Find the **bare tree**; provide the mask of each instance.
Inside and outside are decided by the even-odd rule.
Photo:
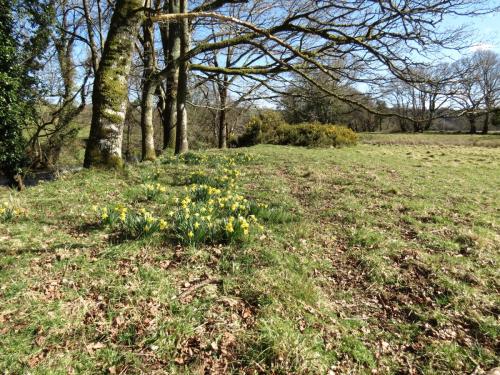
[[[475,67],[478,69],[479,83],[482,93],[484,104],[484,121],[482,131],[483,135],[488,133],[490,123],[496,107],[500,104],[500,60],[497,54],[491,51],[486,50],[476,52],[473,58],[475,61]]]
[[[45,68],[42,72],[48,89],[43,102],[37,107],[41,108],[36,126],[30,137],[29,145],[34,167],[50,168],[56,164],[59,158],[63,145],[70,141],[76,136],[78,129],[71,125],[72,121],[82,112],[86,105],[86,99],[88,92],[87,83],[94,72],[91,65],[75,58],[75,51],[83,46],[91,44],[84,34],[86,18],[81,15],[79,2],[75,0],[62,0],[54,2],[55,10],[55,18],[54,25],[51,29],[49,52],[44,62]]]
[[[477,131],[477,121],[483,112],[481,106],[484,101],[484,95],[480,83],[480,72],[476,60],[470,56],[461,59],[453,64],[454,73],[458,78],[455,83],[456,88],[456,92],[452,99],[458,105],[458,109],[465,115],[469,123],[469,133],[474,135]]]

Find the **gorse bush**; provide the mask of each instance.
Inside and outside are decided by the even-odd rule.
[[[277,128],[276,134],[271,143],[275,144],[284,145],[304,146],[313,147],[326,147],[330,146],[335,147],[355,144],[357,140],[356,134],[350,129],[341,126],[321,124],[308,124],[288,125],[283,125]]]
[[[243,147],[251,146],[262,143],[282,145],[288,145],[312,147],[336,147],[356,144],[357,138],[355,132],[345,127],[336,125],[313,123],[306,123],[294,125],[287,124],[282,121],[265,121],[259,117],[254,117],[249,121],[243,134],[239,137],[235,143],[236,146]]]
[[[244,133],[238,137],[232,146],[246,147],[264,143],[272,143],[272,141],[276,135],[276,130],[280,127],[286,124],[282,116],[278,112],[272,111],[264,111],[264,112],[250,119],[246,126]]]

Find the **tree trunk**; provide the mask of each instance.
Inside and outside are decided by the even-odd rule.
[[[418,133],[421,132],[421,126],[419,122],[417,121],[413,121],[413,131],[414,133]]]
[[[187,126],[187,111],[186,106],[188,90],[188,63],[184,58],[188,50],[189,38],[189,22],[187,18],[185,18],[179,21],[180,27],[180,54],[178,79],[177,102],[176,140],[175,149],[175,153],[178,154],[183,153],[188,151]],[[187,0],[180,0],[180,13],[187,13]]]
[[[469,132],[471,134],[476,134],[476,117],[474,116],[469,116],[470,129]]]
[[[223,83],[219,85],[220,107],[219,115],[218,136],[218,147],[221,149],[227,148],[227,141],[226,114],[227,90],[227,76],[225,76]]]
[[[111,21],[110,27],[97,73],[94,80],[92,101],[93,105],[92,122],[84,160],[84,167],[103,166],[118,168],[123,166],[122,153],[122,143],[124,123],[128,101],[128,78],[130,70],[135,37],[138,32],[144,16],[143,8],[144,0],[118,0]]]
[[[161,30],[161,34],[165,60],[167,63],[165,110],[162,117],[163,133],[163,148],[175,148],[176,138],[177,101],[178,73],[179,75],[178,61],[180,54],[180,26],[178,22],[169,22],[168,25]],[[180,13],[179,0],[166,0],[164,10],[170,13]]]
[[[144,67],[144,79],[141,104],[141,119],[142,141],[142,160],[155,160],[156,156],[154,140],[154,127],[153,122],[154,100],[154,96],[156,89],[156,85],[153,80],[155,55],[154,57],[154,48],[153,25],[150,20],[146,20],[143,27]]]
[[[141,111],[142,148],[142,161],[150,160],[151,161],[156,159],[154,136],[153,116],[154,106],[154,100],[155,86],[152,81],[145,82],[142,94]]]
[[[226,133],[227,135],[226,128],[226,110],[227,109],[223,108],[220,111],[219,120],[218,147],[221,149],[227,148],[227,140]]]
[[[490,112],[491,111],[487,110],[484,121],[482,130],[482,134],[488,134],[489,128],[490,116]]]

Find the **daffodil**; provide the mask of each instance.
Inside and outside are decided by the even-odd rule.
[[[164,230],[168,227],[168,225],[166,221],[162,219],[161,219],[159,223],[159,229],[163,231]]]
[[[194,235],[193,231],[189,231],[188,233],[188,237],[190,238],[194,237]]]

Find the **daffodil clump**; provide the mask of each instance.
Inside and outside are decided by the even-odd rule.
[[[208,173],[202,170],[197,170],[190,173],[186,179],[185,184],[190,185],[196,184],[201,185],[207,185],[223,189],[234,189],[236,185],[236,180],[241,174],[241,172],[237,170],[232,168],[228,168],[224,167],[215,173]]]
[[[158,181],[161,176],[162,176],[163,172],[160,166],[158,165],[154,165],[153,167],[149,167],[146,171],[146,172],[142,177],[142,182],[146,183],[149,181]]]
[[[0,221],[4,222],[11,221],[22,216],[23,216],[24,212],[22,209],[16,207],[12,204],[7,202],[4,202],[0,203]]]
[[[254,207],[262,207],[256,202],[247,198],[238,192],[237,182],[241,175],[240,171],[234,168],[236,158],[223,155],[218,155],[213,158],[193,153],[188,153],[177,157],[188,164],[211,163],[215,160],[220,164],[210,172],[199,170],[191,172],[184,181],[185,185],[183,194],[173,199],[170,207],[164,209],[164,214],[160,216],[155,216],[143,208],[138,211],[131,210],[124,206],[96,208],[97,215],[101,224],[122,232],[127,237],[137,238],[159,232],[164,232],[170,238],[174,238],[181,244],[193,246],[201,244],[215,244],[247,241],[254,234],[264,230],[258,219],[260,212]],[[146,197],[151,200],[166,192],[166,188],[157,183],[145,183],[144,187]],[[251,158],[244,156],[238,156],[247,160]]]
[[[210,155],[206,154],[201,154],[193,152],[189,152],[176,156],[172,155],[162,157],[162,163],[165,164],[177,163],[181,162],[188,165],[206,165],[210,167],[225,166],[233,167],[237,164],[242,164],[247,163],[255,159],[254,155],[250,155],[243,152],[238,152],[230,155],[224,154],[217,154],[215,153]]]
[[[147,200],[152,200],[156,199],[159,195],[166,193],[166,187],[158,183],[153,183],[155,184],[149,183],[147,183],[143,185],[144,189],[144,194]]]
[[[186,195],[181,199],[173,200],[176,206],[174,210],[169,211],[168,215],[171,219],[171,226],[174,236],[183,244],[195,245],[203,243],[218,243],[241,242],[249,238],[252,233],[264,230],[255,216],[249,214],[248,203],[247,199],[240,195],[205,185],[193,185],[188,190]]]
[[[134,211],[122,205],[118,205],[114,207],[103,207],[101,208],[94,206],[94,210],[97,212],[99,222],[103,225],[119,231],[127,237],[133,238],[137,238],[153,234],[154,233],[167,230],[169,226],[166,220],[157,217],[142,207],[139,211]]]
[[[181,243],[193,245],[204,243],[218,243],[241,242],[251,237],[252,233],[258,232],[264,229],[260,224],[256,216],[251,213],[251,202],[237,191],[237,180],[241,175],[240,171],[231,166],[232,162],[228,162],[211,173],[203,171],[194,171],[188,177],[187,181],[189,185],[185,187],[185,193],[183,197],[174,199],[173,204],[175,208],[168,213],[172,223],[172,230],[175,236]]]
[[[166,156],[162,158],[162,164],[168,164],[181,162],[190,165],[198,165],[207,163],[208,159],[207,155],[203,154],[199,154],[191,152],[189,152],[179,155],[172,155]]]

